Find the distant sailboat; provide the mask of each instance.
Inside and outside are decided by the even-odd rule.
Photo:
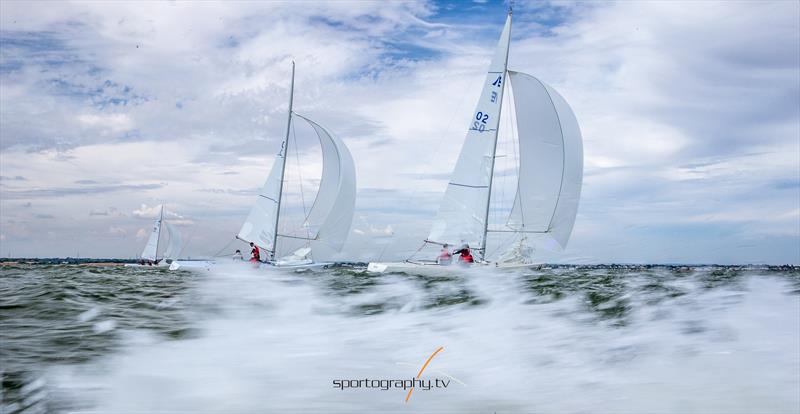
[[[583,166],[582,138],[576,117],[567,103],[554,89],[531,75],[507,70],[512,15],[510,10],[505,25],[488,71],[482,92],[472,119],[460,154],[435,220],[425,243],[436,245],[449,245],[457,248],[466,244],[479,255],[479,262],[487,265],[487,235],[494,233],[505,233],[516,238],[516,245],[504,253],[494,266],[525,266],[531,263],[533,248],[528,244],[529,238],[547,241],[562,248],[566,247],[575,221],[582,184]],[[500,228],[489,228],[489,216],[499,125],[506,79],[509,79],[513,94],[519,153],[518,179],[514,202],[505,225]],[[390,263],[372,262],[367,268],[372,272],[445,270],[434,261],[416,260],[412,258],[404,262]]]
[[[267,264],[279,267],[306,267],[321,266],[327,264],[314,262],[312,254],[323,246],[330,251],[340,251],[347,238],[352,222],[355,202],[356,186],[355,166],[351,155],[346,145],[326,128],[310,119],[293,111],[294,76],[295,71],[293,62],[286,133],[271,170],[237,236],[241,240],[255,245],[269,254]],[[301,224],[302,231],[295,234],[280,231],[285,180],[286,161],[292,123],[296,118],[306,121],[315,131],[321,147],[323,165],[321,179],[315,201]]]
[[[175,260],[180,253],[182,246],[182,239],[179,231],[174,225],[168,222],[164,222],[164,212],[165,208],[162,203],[160,210],[159,216],[154,223],[153,227],[147,242],[140,256],[141,260],[139,266],[167,266]],[[163,235],[162,227],[166,227],[169,240],[167,247],[161,258],[159,258],[159,252]]]

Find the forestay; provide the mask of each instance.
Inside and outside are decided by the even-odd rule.
[[[473,115],[463,146],[440,208],[428,238],[430,242],[459,244],[463,241],[474,247],[483,246],[493,166],[504,86],[507,61],[511,18],[509,14],[489,68],[479,102]]]
[[[549,235],[562,248],[566,247],[576,217],[582,184],[583,163],[582,139],[576,117],[567,103],[554,89],[528,74],[509,71],[515,106],[518,131],[520,156],[519,161],[518,186],[515,200],[507,225],[516,232],[543,233]]]

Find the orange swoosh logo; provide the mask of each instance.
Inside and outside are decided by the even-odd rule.
[[[439,352],[443,350],[443,347],[440,347],[432,353],[421,368],[416,378],[419,379],[426,368],[430,362]],[[407,395],[405,399],[406,404],[407,403],[412,393],[414,388],[413,385],[412,386],[409,390]]]

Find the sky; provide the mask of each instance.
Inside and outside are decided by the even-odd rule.
[[[328,127],[346,142],[356,162],[358,190],[352,234],[339,260],[405,259],[426,237],[456,159],[490,59],[506,17],[507,5],[501,2],[366,2],[36,2],[4,1],[0,3],[0,255],[16,257],[134,257],[141,252],[160,203],[167,203],[167,219],[180,227],[186,241],[183,256],[202,257],[233,249],[232,241],[266,177],[285,130],[291,62],[297,63],[294,109]],[[537,259],[563,263],[800,263],[800,2],[709,1],[535,2],[515,1],[509,68],[531,74],[557,89],[575,111],[584,139],[584,180],[578,216],[567,249],[557,252],[541,251]],[[306,178],[322,169],[317,158],[298,169]]]

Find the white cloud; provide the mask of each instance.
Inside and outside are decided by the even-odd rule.
[[[161,214],[161,205],[155,205],[149,208],[146,204],[142,204],[138,209],[132,211],[132,216],[139,218],[150,218],[154,219],[159,217]]]
[[[85,127],[97,128],[107,130],[112,133],[117,133],[129,130],[132,128],[133,124],[131,119],[125,114],[111,114],[105,115],[86,114],[78,116],[78,119]]]
[[[108,232],[110,235],[119,237],[123,237],[127,236],[127,232],[125,229],[121,227],[120,227],[113,226],[109,227]]]
[[[149,231],[143,228],[139,228],[136,233],[136,237],[138,240],[142,240],[146,239],[149,235]]]
[[[354,234],[365,239],[385,236],[388,225],[400,251],[413,250],[424,236],[459,150],[483,73],[502,23],[502,6],[477,25],[425,3],[385,2],[253,3],[156,3],[146,9],[137,3],[54,3],[35,12],[20,2],[1,2],[1,36],[21,42],[4,42],[4,71],[0,73],[0,162],[3,177],[25,177],[25,181],[3,180],[0,184],[3,233],[14,250],[23,251],[40,232],[33,213],[75,218],[54,223],[54,249],[90,229],[98,235],[78,242],[106,255],[126,255],[140,248],[141,240],[102,240],[112,224],[133,234],[144,219],[153,219],[164,201],[170,221],[193,228],[192,256],[215,251],[234,234],[268,171],[285,125],[290,60],[297,61],[295,109],[328,126],[346,141],[356,161],[359,187],[358,213],[370,224],[354,223]],[[799,26],[797,3],[695,3],[643,2],[546,4],[521,2],[516,7],[510,67],[533,74],[556,88],[573,106],[584,134],[586,175],[580,214],[568,252],[551,258],[578,257],[618,261],[620,250],[641,261],[660,261],[673,252],[682,260],[704,260],[703,251],[730,251],[730,260],[736,260],[736,239],[774,234],[766,219],[743,222],[687,221],[687,217],[731,217],[742,211],[763,211],[775,217],[797,208],[800,122],[797,115]],[[789,216],[776,225],[785,227],[782,257],[798,261],[791,237],[800,238]],[[301,147],[308,160],[301,173],[310,186],[320,170],[319,158]],[[705,248],[680,251],[671,233],[704,240]],[[730,250],[710,222],[734,228]],[[85,215],[110,204],[133,215]],[[353,247],[343,255],[368,260],[375,251]],[[24,212],[21,205],[36,197],[36,212]],[[11,44],[41,45],[31,51]],[[98,183],[76,185],[76,181],[89,179]]]

